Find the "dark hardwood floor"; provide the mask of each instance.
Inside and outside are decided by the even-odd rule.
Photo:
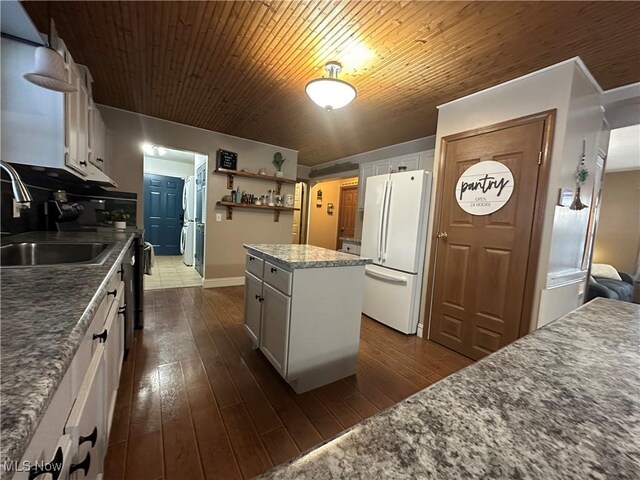
[[[209,289],[191,288],[145,291],[145,329],[136,333],[135,345],[124,365],[105,469],[105,480],[131,479],[135,480],[223,478],[250,478],[312,447],[471,363],[469,359],[432,342],[401,334],[363,316],[358,371],[356,375],[298,396],[277,373],[259,351],[254,350],[242,329],[243,287]]]

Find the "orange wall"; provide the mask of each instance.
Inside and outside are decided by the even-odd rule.
[[[309,244],[334,250],[337,248],[337,232],[339,216],[340,187],[344,185],[357,185],[358,177],[352,177],[350,178],[333,180],[320,182],[312,187],[309,199],[310,203],[308,245]],[[316,198],[318,190],[321,190],[323,194],[322,206],[318,208]],[[333,202],[334,210],[332,215],[327,214],[327,205]]]

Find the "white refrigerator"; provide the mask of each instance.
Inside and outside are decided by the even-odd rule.
[[[364,209],[361,256],[371,258],[375,261],[365,268],[365,288],[362,313],[405,334],[416,334],[419,319],[426,239],[431,189],[431,173],[419,170],[375,176],[367,179]]]
[[[181,251],[183,258],[183,263],[188,266],[194,265],[195,239],[195,196],[196,192],[195,177],[191,176],[185,179],[183,194],[183,225],[181,239]]]

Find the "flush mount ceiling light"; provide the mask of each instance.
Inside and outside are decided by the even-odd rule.
[[[356,89],[349,83],[337,78],[338,73],[342,70],[342,65],[337,62],[330,62],[326,64],[325,69],[329,74],[328,78],[321,78],[310,81],[306,86],[306,92],[313,102],[329,111],[341,108],[347,105],[354,100],[357,94]]]
[[[144,152],[144,153],[150,156],[163,156],[168,152],[165,148],[157,146],[152,145],[148,143],[146,143],[141,146]]]

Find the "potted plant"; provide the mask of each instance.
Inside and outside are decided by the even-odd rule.
[[[122,230],[126,229],[126,222],[130,217],[129,213],[124,210],[116,210],[109,212],[104,212],[104,217],[106,221],[113,224],[115,229]]]
[[[273,160],[273,164],[276,166],[277,170],[275,174],[276,177],[281,178],[285,175],[284,174],[281,169],[283,164],[285,160],[281,153],[282,152],[275,152]]]

